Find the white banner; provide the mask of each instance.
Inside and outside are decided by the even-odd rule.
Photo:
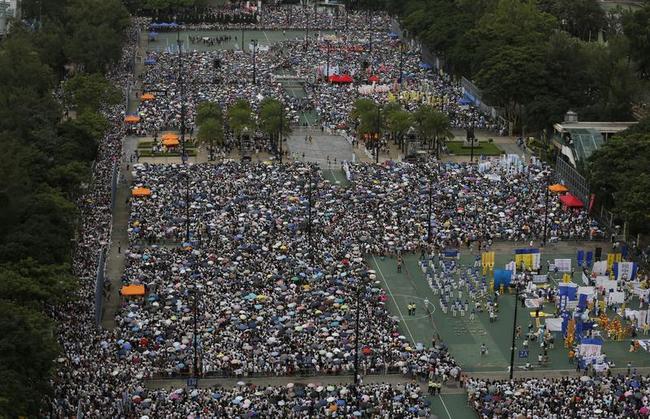
[[[628,280],[632,279],[634,264],[633,262],[618,262],[617,265],[617,279],[622,280]]]
[[[545,318],[545,322],[547,330],[551,332],[561,332],[562,330],[562,325],[563,319],[561,318]]]
[[[548,279],[548,277],[545,273],[544,275],[533,275],[532,278],[533,283],[537,284],[542,283],[546,283]]]
[[[559,272],[571,272],[571,259],[555,259],[555,260],[554,264],[557,268]]]
[[[583,272],[582,273],[582,280],[585,285],[589,285],[589,279],[587,275]]]
[[[597,274],[598,275],[603,275],[606,273],[607,269],[607,261],[598,261],[600,262],[595,262],[592,269],[592,272]]]
[[[625,300],[625,296],[624,292],[610,292],[607,300],[609,305],[610,304],[623,304]]]

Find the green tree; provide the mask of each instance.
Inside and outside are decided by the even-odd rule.
[[[91,74],[80,73],[66,81],[64,86],[65,98],[66,102],[71,105],[80,113],[87,112],[98,112],[102,106],[109,106],[118,104],[122,99],[122,93],[116,88],[101,74],[97,73]]]
[[[71,273],[69,265],[42,265],[31,259],[26,259],[15,263],[0,265],[0,295],[3,299],[11,301],[25,307],[41,310],[47,306],[59,304],[69,300],[76,286],[76,280]]]
[[[253,127],[252,110],[249,102],[242,100],[237,100],[228,110],[227,116],[229,128],[234,132],[236,136],[239,136],[245,127],[250,129]]]
[[[223,124],[214,118],[203,120],[203,121],[199,128],[197,139],[200,143],[205,144],[209,146],[209,159],[210,161],[214,160],[214,149],[215,145],[220,148],[223,144],[224,136]]]
[[[0,374],[3,378],[0,382],[0,417],[38,417],[43,396],[51,392],[49,381],[54,367],[53,363],[60,349],[57,343],[52,322],[40,313],[4,299],[0,299],[0,364]],[[5,278],[0,275],[0,282],[4,282]]]
[[[70,0],[66,8],[67,31],[70,35],[66,40],[64,51],[71,61],[82,66],[88,73],[105,72],[109,65],[117,62],[121,58],[123,34],[129,23],[129,16],[128,12],[120,0]]]
[[[647,210],[650,206],[650,196],[647,192],[650,187],[650,131],[639,133],[631,130],[632,134],[625,132],[610,139],[590,157],[588,167],[588,178],[599,202],[610,208],[624,221],[630,222],[630,230],[634,233],[650,233],[650,214]]]
[[[650,4],[646,4],[643,8],[634,12],[628,12],[624,13],[622,18],[623,30],[630,43],[630,49],[631,55],[637,64],[639,72],[643,78],[650,78]]]
[[[221,107],[216,102],[205,101],[198,104],[196,112],[195,124],[198,126],[202,125],[203,122],[209,119],[214,119],[223,122],[223,111]]]
[[[449,138],[453,138],[451,131],[451,126],[448,117],[443,113],[436,110],[432,107],[427,105],[419,106],[413,116],[414,123],[419,136],[428,146],[429,152],[434,151],[438,159],[439,157],[441,148],[445,140]]]
[[[539,0],[539,9],[556,17],[562,28],[574,36],[586,41],[598,39],[598,33],[606,28],[607,23],[605,10],[597,0]]]
[[[386,128],[399,143],[401,148],[403,146],[403,140],[406,133],[413,124],[413,119],[411,114],[400,107],[395,108],[397,109],[385,108],[385,114]]]
[[[260,106],[259,116],[260,126],[261,130],[269,136],[276,150],[279,151],[278,143],[281,132],[284,136],[290,132],[290,127],[286,112],[283,108],[284,105],[278,100],[268,98],[263,100]]]

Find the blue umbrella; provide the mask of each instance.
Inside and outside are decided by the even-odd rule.
[[[130,342],[125,342],[122,346],[122,348],[128,351],[132,349],[132,346]]]
[[[346,404],[345,400],[341,399],[337,399],[339,400],[336,400],[336,404],[339,406],[344,406]]]

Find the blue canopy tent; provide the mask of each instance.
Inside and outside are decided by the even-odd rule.
[[[152,65],[156,64],[156,59],[152,58],[146,58],[144,62],[145,65]]]
[[[433,67],[429,64],[424,62],[421,62],[419,66],[422,69],[430,69]]]
[[[388,36],[392,39],[396,39],[400,37],[399,36],[396,32],[389,32]]]

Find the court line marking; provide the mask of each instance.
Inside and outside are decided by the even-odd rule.
[[[452,417],[443,399],[439,393],[439,397],[446,412],[449,418],[450,419],[452,419]]]
[[[377,268],[377,269],[381,276],[385,284],[388,291],[396,306],[399,314],[402,320],[413,343],[415,345],[415,340],[412,334],[407,322],[402,313],[398,303],[393,294],[383,273],[377,261],[375,256],[373,254],[373,259]]]
[[[335,182],[340,183],[334,171],[330,168],[329,170],[335,181]]]

